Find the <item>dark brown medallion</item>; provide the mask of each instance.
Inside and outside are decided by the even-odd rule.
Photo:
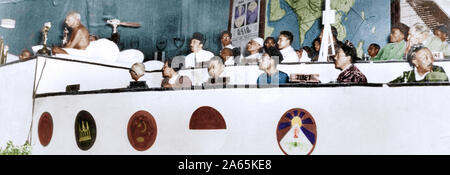
[[[157,127],[156,122],[152,115],[149,113],[145,111],[138,111],[129,120],[127,132],[129,141],[133,148],[134,148],[139,151],[144,151],[149,149],[154,143],[156,139],[157,133]]]
[[[52,137],[53,131],[53,122],[52,117],[49,112],[44,112],[41,116],[39,120],[38,127],[38,134],[41,145],[46,146],[50,143]]]
[[[205,106],[197,109],[192,115],[190,120],[189,127],[192,130],[209,130],[222,129],[226,129],[226,123],[220,112],[213,108],[211,107]]]

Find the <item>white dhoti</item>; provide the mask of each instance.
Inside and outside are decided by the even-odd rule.
[[[107,39],[101,39],[94,41],[90,42],[89,46],[84,50],[75,49],[69,48],[63,48],[68,54],[73,56],[84,57],[92,59],[97,59],[114,62],[119,58],[119,55],[120,51],[117,45],[113,42]]]

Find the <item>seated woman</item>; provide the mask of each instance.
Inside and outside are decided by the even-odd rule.
[[[259,68],[265,72],[259,76],[257,80],[257,83],[258,87],[262,85],[280,85],[288,83],[289,78],[287,74],[281,71],[277,70],[277,64],[283,60],[283,57],[281,53],[278,49],[274,47],[269,47],[263,55],[259,63]]]
[[[335,68],[338,69],[342,71],[339,75],[337,79],[338,84],[339,83],[367,83],[367,79],[363,73],[361,73],[359,69],[353,64],[356,60],[357,58],[356,54],[356,50],[350,43],[349,45],[341,43],[337,45],[337,51],[336,56],[334,62],[335,64]]]
[[[313,61],[318,61],[319,54],[320,50],[321,44],[320,38],[316,38],[313,42],[312,47],[312,52],[310,57],[312,60]]]
[[[408,54],[407,59],[413,69],[409,71],[405,71],[402,76],[400,76],[394,80],[389,83],[400,83],[423,82],[449,82],[447,75],[442,67],[433,65],[434,59],[431,51],[427,48],[421,44],[413,45]]]
[[[163,67],[162,72],[163,80],[161,86],[164,88],[191,88],[192,86],[192,82],[189,77],[185,76],[182,76],[178,74],[178,70],[180,69],[180,66],[175,66],[171,64],[171,61],[166,61]]]

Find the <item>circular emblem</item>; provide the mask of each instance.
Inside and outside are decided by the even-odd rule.
[[[149,113],[145,111],[137,111],[130,119],[128,125],[127,134],[128,132],[128,138],[130,143],[133,147],[134,148],[139,151],[144,151],[150,148],[154,143],[156,139],[157,133],[157,127],[156,122],[152,115]]]
[[[223,117],[220,112],[213,108],[208,106],[204,106],[199,108],[192,114],[189,124],[189,129],[194,130],[211,130],[226,129],[226,123]]]
[[[51,116],[50,113],[46,112],[42,114],[39,120],[38,127],[38,134],[41,145],[46,146],[50,143],[52,137],[53,131],[53,121]]]
[[[77,144],[80,149],[85,151],[91,148],[95,142],[96,138],[96,124],[94,119],[90,113],[84,110],[79,112],[76,118],[75,123],[75,132],[76,140]]]
[[[315,147],[317,137],[316,124],[314,119],[309,112],[303,109],[297,108],[288,111],[282,116],[277,126],[277,130],[276,131],[278,144],[283,153],[291,155],[310,155],[313,151]]]

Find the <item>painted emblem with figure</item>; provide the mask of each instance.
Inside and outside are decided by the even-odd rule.
[[[93,145],[95,143],[97,130],[95,121],[91,114],[89,112],[85,111],[80,111],[77,116],[75,122],[75,131],[76,141],[78,146],[81,150],[86,151],[90,149]]]
[[[128,131],[128,137],[129,141],[133,148],[134,148],[139,151],[144,151],[150,148],[154,143],[156,139],[157,133],[157,127],[156,122],[152,115],[149,113],[145,111],[138,111],[133,115],[129,121],[128,126],[127,133]]]
[[[282,116],[277,126],[277,131],[276,129],[277,136],[277,140],[280,148],[284,154],[293,155],[310,155],[313,151],[315,147],[317,137],[316,124],[314,119],[309,112],[303,109],[297,108],[288,111]]]

